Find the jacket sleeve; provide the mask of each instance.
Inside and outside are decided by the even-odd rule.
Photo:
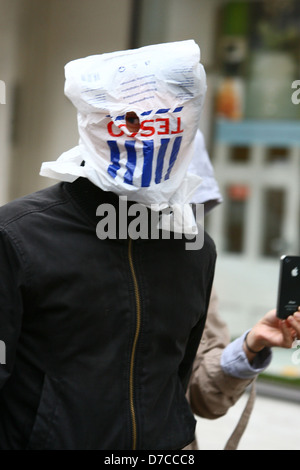
[[[20,256],[16,247],[11,241],[5,231],[0,228],[0,342],[0,390],[10,375],[14,365],[18,340],[20,333],[23,310],[22,293],[23,279]]]
[[[220,318],[218,314],[218,300],[215,290],[213,289],[209,306],[206,323],[201,342],[198,348],[188,388],[187,397],[190,403],[192,409],[195,414],[204,418],[215,419],[226,414],[229,408],[235,404],[253,379],[241,379],[233,377],[224,373],[221,367],[221,356],[225,347],[229,344],[230,340],[229,332],[225,324]]]

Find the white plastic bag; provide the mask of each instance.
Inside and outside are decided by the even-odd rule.
[[[55,162],[47,162],[42,165],[40,175],[67,181],[73,181],[80,176],[85,177],[105,191],[112,191],[133,201],[161,210],[175,204],[185,205],[202,180],[199,176],[187,174],[187,169],[193,157],[195,138],[206,91],[206,79],[204,70],[200,62],[200,49],[193,40],[142,47],[138,49],[95,55],[72,61],[65,66],[65,93],[77,109],[78,115],[79,145],[64,154]],[[139,118],[140,128],[136,134],[127,130],[125,117],[128,112],[134,112]],[[191,210],[190,217],[182,230],[186,233],[194,233],[194,219]],[[80,166],[84,159],[86,165]]]

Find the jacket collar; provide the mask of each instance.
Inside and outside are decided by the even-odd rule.
[[[64,183],[64,187],[81,208],[92,223],[96,225],[99,220],[99,216],[96,215],[96,212],[99,205],[104,204],[110,204],[114,206],[116,212],[118,212],[119,202],[119,196],[112,192],[108,192],[104,191],[95,185],[86,178],[80,177],[72,183]]]

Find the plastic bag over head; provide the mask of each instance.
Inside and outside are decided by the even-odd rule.
[[[206,91],[206,78],[204,69],[200,62],[200,49],[193,40],[189,40],[142,47],[142,48],[90,56],[69,62],[65,67],[65,93],[77,109],[79,136],[79,145],[63,154],[57,161],[43,163],[40,174],[48,177],[71,182],[80,176],[85,177],[105,191],[112,191],[120,196],[125,196],[130,200],[161,210],[168,207],[186,204],[201,182],[201,177],[186,172],[193,156],[195,138]],[[128,124],[128,117],[135,117],[137,126],[134,133]],[[83,160],[85,165],[81,166]]]

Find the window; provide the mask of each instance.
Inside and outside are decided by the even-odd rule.
[[[282,189],[266,189],[264,195],[264,228],[262,250],[262,255],[277,257],[285,251],[286,247],[286,243],[282,236],[283,230],[282,230],[284,221],[285,201],[285,191]]]
[[[249,163],[250,159],[250,148],[248,147],[231,147],[230,158],[230,162],[235,163]]]
[[[246,207],[250,191],[247,185],[232,184],[227,189],[227,197],[225,221],[225,248],[227,252],[236,253],[242,253],[244,250],[245,228],[246,218]]]

